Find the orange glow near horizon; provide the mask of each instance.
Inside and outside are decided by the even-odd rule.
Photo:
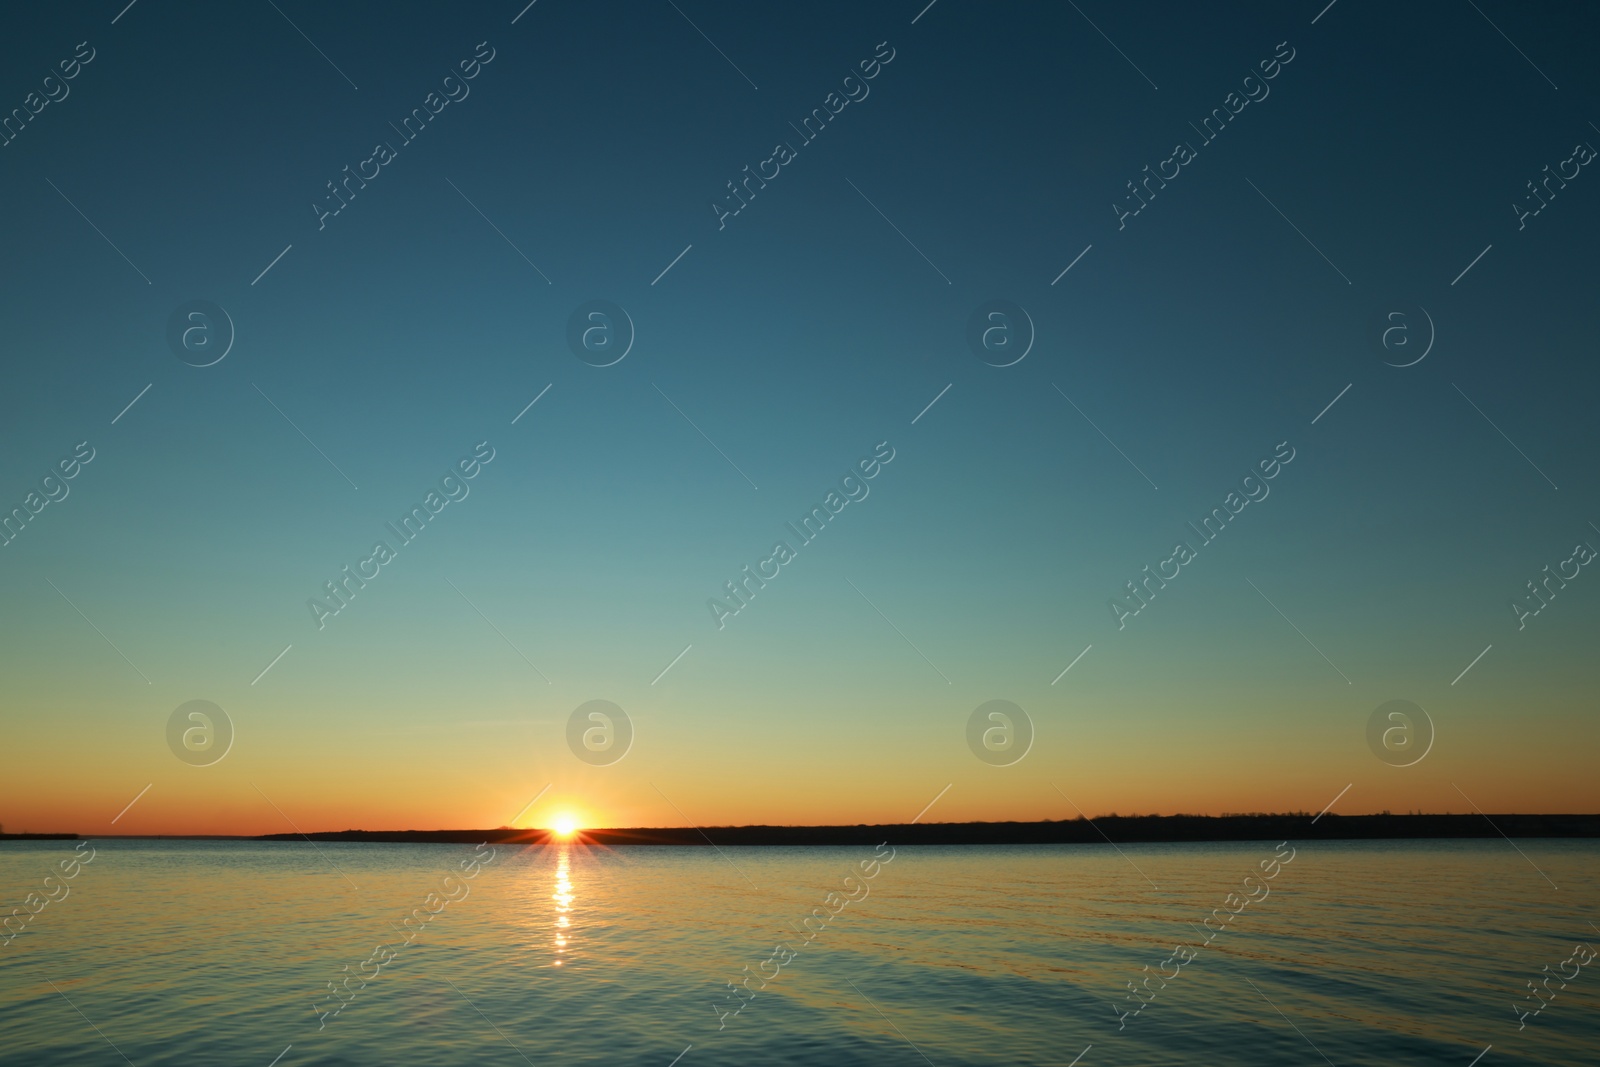
[[[1338,722],[1325,728],[1316,745],[1281,754],[1259,735],[1211,735],[1199,725],[1172,727],[1189,754],[1144,752],[1139,775],[1126,774],[1120,761],[1088,757],[1068,745],[1042,745],[1014,768],[985,768],[956,744],[930,776],[911,755],[874,769],[855,763],[859,756],[801,749],[817,768],[816,788],[801,792],[772,789],[762,766],[727,757],[711,772],[669,777],[628,758],[607,774],[545,765],[483,768],[418,779],[401,751],[363,777],[341,774],[335,757],[319,751],[292,774],[276,772],[248,746],[205,769],[152,759],[149,772],[89,757],[72,769],[50,757],[19,761],[0,780],[0,823],[8,833],[76,833],[84,835],[268,835],[366,830],[455,830],[513,825],[535,839],[577,844],[597,828],[760,825],[829,826],[909,822],[1028,821],[1110,815],[1321,810],[1338,795],[1337,814],[1420,811],[1431,813],[1592,813],[1600,809],[1590,761],[1600,729],[1575,716],[1558,751],[1512,746],[1484,726],[1484,739],[1440,743],[1419,765],[1402,771],[1376,760],[1359,737],[1340,748]],[[1091,715],[1083,729],[1101,728]],[[1334,771],[1320,764],[1338,757]]]

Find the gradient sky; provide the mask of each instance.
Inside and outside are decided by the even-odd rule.
[[[1600,179],[1586,168],[1520,231],[1512,206],[1595,129],[1597,11],[1561,6],[1336,4],[1189,5],[934,4],[819,4],[758,14],[743,4],[568,3],[470,5],[136,4],[13,11],[0,47],[0,107],[15,108],[85,39],[96,56],[0,155],[8,222],[0,499],[8,511],[83,440],[96,457],[0,556],[1,820],[7,830],[197,834],[502,825],[549,783],[519,824],[544,825],[565,809],[592,826],[907,821],[951,783],[928,819],[1034,819],[1105,813],[1319,810],[1349,783],[1337,811],[1594,811],[1600,579],[1586,570],[1520,632],[1510,602],[1583,538],[1598,546],[1594,282]],[[882,440],[897,456],[831,526],[720,632],[705,604]],[[482,440],[496,459],[323,630],[305,605]],[[1296,459],[1122,631],[1106,603],[1286,440]],[[723,230],[709,205],[886,40],[893,62]],[[495,59],[320,232],[312,204],[486,40]],[[1295,59],[1121,231],[1111,205],[1286,40]],[[1427,708],[1439,737],[1423,763],[1396,770],[1366,748],[1367,716],[1391,698]],[[621,763],[589,768],[565,747],[567,715],[596,697],[626,708],[638,737]],[[995,697],[1021,704],[1038,732],[1025,760],[996,769],[966,750],[967,715]],[[638,338],[622,363],[597,369],[567,350],[567,317],[591,298],[626,307]],[[238,737],[220,764],[191,768],[166,749],[167,716],[193,698],[226,708]],[[238,340],[217,366],[188,367],[166,345],[167,316],[193,298],[226,307]],[[997,297],[1027,308],[1038,340],[1020,364],[986,366],[964,340],[972,310]],[[1437,325],[1436,345],[1415,367],[1386,367],[1367,338],[1385,310],[1422,306]]]

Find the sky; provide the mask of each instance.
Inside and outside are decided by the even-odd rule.
[[[0,507],[28,514],[0,550],[5,830],[164,834],[549,825],[564,812],[588,826],[873,823],[939,821],[1288,810],[1593,812],[1600,589],[1574,548],[1597,547],[1594,255],[1600,196],[1584,159],[1599,141],[1593,10],[1520,5],[1234,4],[1226,12],[1179,5],[814,4],[778,12],[722,3],[213,5],[97,2],[11,13],[0,49],[0,109],[17,108],[0,154],[8,221]],[[1424,709],[1433,741],[1409,767],[1368,745],[1369,719],[1393,699]],[[633,737],[621,759],[578,758],[568,720],[592,699],[622,708]],[[220,707],[233,736],[221,759],[180,755],[190,700]],[[1023,709],[1003,760],[969,748],[969,718],[994,699]],[[788,530],[831,492],[854,495],[809,543]],[[777,573],[735,614],[725,587],[747,566]],[[372,576],[337,612],[323,587],[347,566]],[[389,530],[432,492],[439,509],[410,543]],[[1528,588],[1548,567],[1572,576],[1535,616]],[[1148,567],[1174,576],[1141,607],[1125,588]],[[1217,508],[1238,512],[1211,542],[1188,527]],[[969,338],[998,320],[1014,347],[976,350]],[[593,321],[627,352],[568,343]]]

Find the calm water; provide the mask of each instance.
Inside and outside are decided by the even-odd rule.
[[[444,882],[474,850],[436,846],[95,842],[96,855],[0,954],[0,1062],[10,1065],[255,1065],[397,1065],[635,1064],[688,1067],[761,1064],[1064,1064],[1101,1065],[1468,1064],[1491,1043],[1480,1065],[1594,1063],[1600,1040],[1600,960],[1580,970],[1520,1032],[1513,1004],[1527,997],[1526,983],[1558,972],[1579,941],[1598,947],[1600,847],[1587,841],[1518,842],[1527,859],[1500,842],[1321,843],[1302,846],[1271,880],[1250,883],[1254,904],[1227,897],[1274,855],[1274,843],[1124,847],[901,848],[848,906],[834,898],[872,849],[503,848],[472,880]],[[70,841],[0,844],[0,890],[10,911],[73,849]],[[796,954],[736,1016],[725,984],[759,971],[781,940]],[[1161,969],[1175,976],[1119,1031],[1129,983]],[[333,1010],[327,983],[356,974],[348,1003],[319,1030],[319,1009]],[[817,908],[842,908],[810,942],[795,928]],[[397,926],[417,908],[438,910],[408,945]],[[1207,945],[1201,919],[1243,907]],[[1170,961],[1179,942],[1195,951],[1181,968]]]

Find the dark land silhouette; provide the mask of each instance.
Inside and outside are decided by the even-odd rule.
[[[67,833],[0,833],[0,840],[68,840],[77,839],[79,835]]]
[[[999,845],[1212,842],[1266,840],[1358,840],[1516,838],[1600,838],[1600,814],[1389,814],[1351,815],[1272,814],[1103,816],[1059,821],[776,826],[768,825],[583,829],[570,840],[596,845],[723,846],[806,846],[873,845],[886,841],[898,845]],[[482,841],[539,844],[563,840],[554,830],[501,827],[489,829],[401,830],[348,830],[242,836],[224,835],[90,835],[150,839],[476,844]],[[83,835],[73,833],[0,833],[0,840],[74,840]]]
[[[886,841],[896,845],[987,845],[1135,843],[1276,840],[1454,839],[1475,838],[1600,838],[1600,815],[1553,814],[1453,815],[1321,815],[1301,814],[1110,816],[1059,821],[938,823],[825,826],[745,826],[582,829],[571,839],[596,845],[727,846],[755,845],[772,846],[874,845]],[[261,835],[257,840],[298,840],[433,843],[544,843],[561,839],[553,830],[504,828],[455,830],[342,831]]]

